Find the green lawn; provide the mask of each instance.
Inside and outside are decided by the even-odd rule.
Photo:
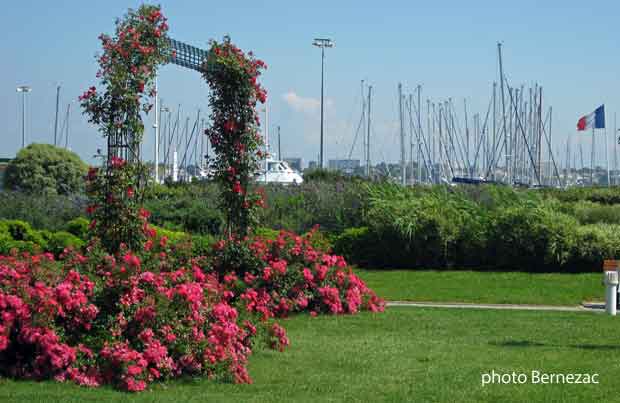
[[[159,401],[182,402],[326,402],[330,401],[397,402],[411,401],[438,402],[549,402],[556,401],[569,402],[620,401],[617,387],[620,376],[618,325],[620,319],[598,314],[551,312],[425,309],[401,307],[388,309],[384,314],[364,314],[353,316],[311,318],[305,315],[284,321],[293,344],[285,353],[259,352],[252,357],[250,371],[255,383],[251,385],[219,384],[202,380],[178,382],[155,386],[149,391],[135,395],[114,391],[108,388],[88,389],[66,384],[0,381],[0,402],[84,402],[105,401],[152,402]],[[544,385],[527,383],[523,385],[481,385],[482,374],[492,370],[499,372],[523,372],[530,375],[532,370],[554,373],[599,373],[599,385]]]
[[[604,301],[604,288],[602,284],[602,273],[568,274],[533,274],[517,272],[438,271],[392,270],[359,270],[355,271],[381,296],[387,300],[451,302],[532,304],[561,305],[577,305],[584,301]]]

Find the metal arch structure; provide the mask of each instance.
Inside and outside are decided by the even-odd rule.
[[[203,65],[207,58],[208,51],[173,39],[169,39],[169,53],[168,62],[188,69],[197,71],[202,73],[204,70]],[[126,130],[108,136],[107,143],[107,158],[117,157],[129,161],[134,162],[140,160],[140,144],[136,142],[134,135]],[[159,113],[158,92],[156,91],[155,99],[156,119],[155,127],[158,139],[159,137]],[[155,78],[155,85],[157,90],[157,78]],[[156,165],[158,163],[156,155]]]
[[[203,65],[207,58],[208,53],[207,51],[185,43],[178,41],[174,39],[170,39],[170,53],[169,62],[190,69],[201,72],[203,72]]]

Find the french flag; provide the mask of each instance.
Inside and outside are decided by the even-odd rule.
[[[605,116],[604,105],[600,105],[594,112],[580,118],[577,124],[577,130],[582,131],[593,128],[596,129],[605,128]]]

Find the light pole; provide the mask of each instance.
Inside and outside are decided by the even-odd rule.
[[[22,148],[26,147],[25,146],[25,128],[26,116],[25,118],[26,112],[26,94],[32,91],[32,88],[28,86],[24,85],[20,86],[18,86],[16,90],[18,93],[22,93]]]
[[[334,46],[332,40],[328,38],[314,38],[313,45],[321,48],[321,112],[320,116],[321,120],[320,129],[320,146],[319,167],[322,168],[324,167],[323,160],[324,162],[324,60],[325,58],[324,53],[325,47],[330,48]]]

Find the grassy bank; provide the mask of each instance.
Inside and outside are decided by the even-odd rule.
[[[577,305],[583,301],[604,300],[604,291],[601,273],[564,274],[556,273],[535,274],[519,272],[438,271],[390,270],[366,270],[358,269],[357,272],[377,294],[388,300],[448,302],[493,303],[562,305]]]
[[[391,308],[385,314],[311,318],[302,315],[284,322],[294,343],[285,353],[261,352],[252,357],[250,371],[255,383],[251,385],[216,384],[205,380],[190,380],[155,386],[151,391],[136,395],[132,395],[107,389],[88,389],[48,382],[44,383],[0,381],[0,402],[61,402],[109,401],[150,402],[169,401],[236,402],[413,401],[438,402],[465,401],[491,402],[504,401],[552,401],[575,402],[609,401],[617,392],[617,381],[620,371],[615,352],[619,349],[617,342],[617,318],[585,313],[528,312],[520,311],[509,313],[484,310],[458,310]],[[523,372],[529,374],[534,370],[557,373],[599,373],[599,385],[544,385],[527,383],[523,385],[481,385],[481,375],[492,370],[503,372]]]

